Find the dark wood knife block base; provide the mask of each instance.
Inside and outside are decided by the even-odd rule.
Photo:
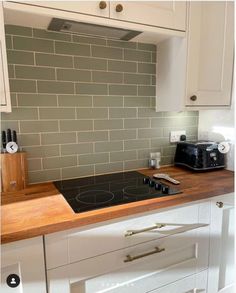
[[[1,182],[2,192],[6,192],[17,191],[24,189],[27,186],[28,182],[28,172],[26,154],[25,152],[19,152],[12,154],[6,153],[2,153],[0,154],[1,164]]]

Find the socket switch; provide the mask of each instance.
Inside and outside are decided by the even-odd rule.
[[[180,140],[180,136],[182,135],[186,135],[186,131],[185,130],[182,130],[178,131],[171,131],[170,134],[170,142],[172,143],[179,142]]]

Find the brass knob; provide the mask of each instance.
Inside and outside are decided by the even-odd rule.
[[[195,101],[197,100],[197,96],[195,95],[194,95],[190,97],[190,100]]]
[[[223,208],[224,205],[223,202],[216,202],[217,207],[222,208]]]
[[[107,7],[107,3],[104,1],[100,1],[99,6],[100,9],[105,9]]]
[[[116,12],[122,12],[123,10],[123,6],[121,4],[117,4],[116,7]]]

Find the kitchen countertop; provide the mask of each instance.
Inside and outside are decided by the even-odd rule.
[[[145,200],[81,213],[74,213],[69,205],[52,183],[32,184],[22,191],[7,193],[2,193],[2,200],[1,213],[2,217],[1,228],[1,240],[3,244],[6,243],[47,234],[68,229],[92,224],[126,216],[179,205],[186,203],[234,192],[234,172],[223,170],[216,170],[208,172],[193,172],[186,169],[175,167],[163,167],[158,170],[139,170],[140,173],[150,176],[155,173],[166,173],[181,182],[179,186],[183,193],[175,195]]]

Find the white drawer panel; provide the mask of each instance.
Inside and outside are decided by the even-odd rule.
[[[81,292],[78,289],[83,288],[83,293],[96,293],[100,292],[115,293],[129,293],[134,292],[145,293],[195,273],[198,265],[199,245],[195,231],[189,231],[183,234],[179,234],[127,248],[64,266],[54,269],[48,270],[49,289],[49,293]],[[155,247],[166,250],[160,252],[145,256],[146,253],[155,252]],[[129,254],[133,258],[139,256],[139,258],[129,262],[124,262]],[[65,280],[64,284],[61,280]]]
[[[149,241],[154,239],[158,239],[193,229],[208,223],[204,218],[204,223],[199,222],[198,218],[199,214],[199,205],[193,205],[191,206],[179,208],[164,212],[134,218],[116,223],[101,226],[87,230],[75,229],[52,234],[46,236],[46,245],[47,267],[48,269],[96,256],[102,254]],[[167,224],[164,227],[138,233],[131,236],[125,236],[128,231],[137,231],[151,227],[154,227],[155,224]]]

